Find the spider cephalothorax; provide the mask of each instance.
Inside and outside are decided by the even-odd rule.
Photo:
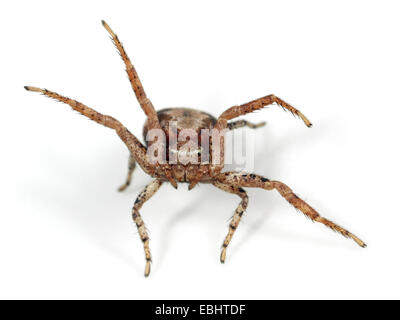
[[[106,23],[102,21],[103,25],[109,33],[125,64],[127,73],[134,92],[140,105],[147,117],[143,132],[146,142],[146,147],[117,120],[110,116],[104,115],[75,100],[70,99],[48,90],[29,86],[24,87],[29,91],[35,91],[69,105],[75,110],[98,123],[115,130],[118,135],[130,150],[129,169],[126,181],[118,190],[123,191],[129,186],[133,172],[137,163],[146,173],[155,178],[137,197],[132,210],[132,216],[144,246],[146,263],[145,270],[145,276],[149,276],[150,270],[151,256],[149,246],[149,237],[139,211],[142,206],[160,187],[164,182],[169,182],[177,189],[177,183],[189,183],[189,191],[198,183],[209,183],[224,191],[240,196],[241,201],[232,218],[229,227],[229,231],[223,243],[220,260],[223,264],[226,257],[226,250],[245,210],[248,202],[248,196],[243,187],[261,188],[267,190],[275,189],[292,205],[314,221],[319,222],[353,240],[363,248],[367,245],[353,234],[329,220],[320,216],[314,209],[301,199],[284,183],[277,181],[272,181],[259,175],[240,172],[222,172],[224,165],[224,131],[244,127],[256,128],[265,124],[253,124],[243,120],[228,122],[233,119],[275,103],[302,119],[307,127],[311,127],[309,120],[298,110],[274,95],[268,95],[245,104],[229,108],[216,118],[205,112],[187,108],[173,108],[156,111],[151,102],[147,97],[137,74],[121,43],[116,35]],[[194,147],[186,148],[187,137],[192,138],[198,143]],[[214,139],[214,133],[220,138]],[[151,137],[154,132],[157,138]],[[156,134],[163,134],[162,138]]]

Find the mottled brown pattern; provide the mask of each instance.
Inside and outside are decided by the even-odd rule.
[[[280,194],[283,197],[291,204],[305,215],[314,221],[319,222],[349,238],[353,239],[356,243],[362,247],[366,247],[365,243],[353,234],[331,221],[320,216],[317,211],[296,195],[288,186],[281,182],[277,181],[271,181],[268,179],[258,175],[252,174],[245,174],[234,172],[226,172],[215,177],[217,181],[230,185],[239,185],[243,187],[252,187],[261,188],[267,190],[277,190]]]
[[[210,136],[202,134],[202,129],[216,129],[224,133],[227,129],[231,130],[243,127],[256,128],[262,127],[265,123],[254,124],[243,120],[228,122],[233,119],[275,103],[284,109],[301,118],[307,127],[311,127],[310,121],[298,110],[281,99],[273,95],[268,95],[245,104],[229,108],[216,119],[209,114],[198,110],[186,108],[175,108],[163,109],[157,112],[145,92],[137,73],[117,36],[106,23],[102,21],[124,62],[130,83],[139,103],[147,118],[143,131],[145,138],[150,129],[158,129],[163,131],[168,139],[161,145],[168,163],[152,163],[149,158],[148,151],[152,144],[144,145],[117,120],[110,116],[102,114],[77,101],[48,90],[30,86],[24,88],[29,91],[39,92],[46,96],[67,104],[83,115],[96,122],[114,130],[125,144],[130,152],[128,172],[125,183],[118,190],[123,191],[130,185],[132,176],[137,163],[147,174],[154,178],[139,195],[134,204],[132,211],[132,217],[138,229],[139,235],[143,243],[146,261],[145,270],[145,277],[150,274],[151,255],[149,247],[149,237],[143,221],[139,211],[144,203],[159,189],[163,182],[169,182],[177,189],[177,183],[188,183],[189,190],[193,189],[198,183],[211,183],[219,189],[239,196],[241,201],[234,214],[229,225],[229,231],[223,243],[220,258],[221,262],[225,262],[227,248],[237,228],[248,203],[248,197],[243,187],[261,188],[267,190],[277,190],[283,198],[312,220],[323,224],[346,237],[353,239],[361,248],[367,245],[353,234],[329,220],[320,216],[318,212],[297,196],[288,186],[278,181],[272,181],[256,174],[239,172],[229,172],[221,173],[224,167],[224,144],[223,133],[220,142],[213,145]],[[181,151],[182,146],[187,141],[179,141],[175,144],[171,144],[170,138],[186,131],[185,129],[191,129],[199,142],[204,141],[210,142],[210,146],[205,149],[198,147],[189,151],[198,159],[200,164],[184,163],[180,157],[176,163],[171,162],[172,158]],[[207,155],[210,161],[203,161],[202,155]]]
[[[202,129],[212,130],[216,122],[216,118],[209,114],[195,109],[185,108],[166,108],[157,112],[161,128],[165,132],[166,140],[167,158],[169,161],[169,152],[178,152],[186,141],[177,141],[176,147],[169,146],[170,132],[172,132],[177,138],[183,129],[192,129],[196,134],[200,145],[203,138],[209,140],[209,136],[202,137],[201,132]],[[200,164],[184,164],[179,161],[179,157],[177,164],[171,165],[172,169],[172,176],[179,182],[186,182],[190,183],[189,189],[191,189],[200,181],[207,181],[211,179],[206,175],[208,172],[208,164],[207,166]],[[149,128],[148,123],[146,120],[143,130],[143,137],[145,141]],[[201,163],[201,153],[198,157],[198,162]],[[176,127],[170,127],[171,123],[176,123]],[[211,152],[211,150],[205,150],[205,152]]]
[[[160,124],[157,117],[157,113],[153,105],[146,95],[141,82],[138,75],[125,50],[122,44],[119,40],[117,36],[103,19],[102,23],[103,25],[110,35],[113,42],[120,54],[125,64],[127,74],[136,97],[147,117],[148,124],[149,128],[154,129],[160,129]],[[170,165],[162,163],[158,165],[162,172],[164,177],[177,189],[176,181],[172,178]]]

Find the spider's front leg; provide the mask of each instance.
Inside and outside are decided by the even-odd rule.
[[[69,105],[75,110],[94,121],[107,127],[114,129],[121,139],[129,149],[132,156],[140,165],[146,173],[151,174],[154,170],[150,162],[148,161],[146,149],[138,139],[125,127],[117,120],[110,116],[102,114],[77,101],[48,90],[29,86],[25,86],[25,90],[42,93],[44,95]]]
[[[232,107],[223,112],[218,119],[218,123],[222,124],[222,123],[232,119],[263,108],[274,103],[280,106],[285,110],[289,111],[294,115],[300,117],[308,128],[312,126],[311,122],[298,110],[289,104],[278,97],[274,95],[269,95],[264,97],[257,99],[242,105]]]
[[[232,107],[223,112],[218,118],[214,127],[217,131],[222,132],[226,129],[233,129],[245,126],[255,128],[264,124],[255,125],[245,121],[238,121],[229,123],[228,121],[246,114],[263,108],[274,103],[276,103],[284,109],[290,111],[294,115],[300,117],[308,128],[312,126],[311,122],[298,110],[286,102],[274,95],[269,95],[264,97],[257,99],[242,105]],[[224,167],[224,136],[217,143],[211,147],[217,148],[218,152],[220,155],[220,160],[211,165],[211,171],[214,176],[220,173]]]
[[[160,187],[162,183],[160,180],[155,180],[148,184],[145,188],[139,195],[136,200],[132,210],[132,217],[138,229],[139,234],[144,247],[145,257],[146,260],[145,273],[146,278],[150,274],[151,255],[149,245],[149,237],[139,211],[145,202],[149,199],[157,192]]]
[[[215,179],[219,182],[239,187],[250,187],[261,188],[267,190],[275,189],[291,204],[297,209],[314,221],[319,222],[343,235],[345,237],[353,239],[360,247],[366,247],[365,243],[352,233],[333,222],[321,216],[309,205],[295,194],[288,186],[281,182],[277,181],[271,181],[268,179],[255,174],[244,174],[237,172],[226,172],[218,175]]]
[[[122,44],[117,35],[113,31],[107,23],[103,19],[102,23],[105,28],[110,35],[112,40],[118,51],[125,65],[127,74],[133,90],[140,105],[147,116],[148,126],[149,129],[154,129],[161,130],[161,126],[158,118],[157,113],[152,103],[146,94],[140,79],[135,69]],[[167,163],[158,164],[162,169],[166,178],[167,178],[174,188],[177,188],[177,184],[175,180],[172,175],[172,171],[170,165]],[[162,145],[163,150],[164,152],[166,147]]]
[[[238,226],[241,218],[247,207],[248,203],[248,197],[246,192],[242,188],[235,186],[227,184],[222,183],[214,180],[213,185],[224,191],[234,194],[238,195],[241,199],[241,201],[234,214],[231,220],[228,233],[223,243],[220,258],[221,263],[224,263],[226,258],[226,251],[229,244],[232,238],[234,233]]]

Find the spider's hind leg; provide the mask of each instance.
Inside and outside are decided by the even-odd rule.
[[[136,162],[132,154],[130,154],[129,159],[128,168],[128,172],[125,183],[118,188],[118,191],[122,192],[123,191],[130,185],[132,177],[132,175],[136,167]]]

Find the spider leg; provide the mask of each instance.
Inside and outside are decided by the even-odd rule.
[[[126,145],[134,158],[139,164],[145,172],[150,173],[152,172],[152,165],[147,161],[146,149],[136,137],[116,119],[110,116],[102,114],[77,101],[60,95],[54,92],[44,89],[29,86],[25,86],[25,89],[29,91],[39,92],[46,96],[67,104],[80,113],[94,121],[107,127],[114,129],[121,139]]]
[[[245,120],[240,120],[232,122],[231,122],[227,124],[227,128],[230,130],[233,130],[238,128],[247,127],[254,129],[265,126],[266,122],[262,122],[255,124]]]
[[[145,255],[146,262],[145,271],[144,275],[147,277],[150,273],[151,255],[149,245],[149,237],[139,211],[145,202],[151,198],[159,189],[162,183],[161,181],[156,179],[146,186],[144,190],[140,193],[135,202],[132,211],[132,217],[138,229],[139,235],[143,243]]]
[[[353,234],[335,223],[321,216],[309,205],[295,194],[288,186],[281,182],[277,181],[271,181],[268,179],[258,175],[252,174],[245,174],[237,172],[227,172],[218,175],[215,179],[222,183],[233,185],[233,186],[261,188],[267,190],[275,189],[291,204],[312,220],[321,223],[335,231],[337,231],[345,237],[353,239],[360,247],[366,247],[365,243]]]
[[[148,117],[157,117],[156,111],[150,100],[147,97],[139,77],[124,48],[118,37],[112,30],[104,20],[101,22],[110,35],[113,42],[121,56],[125,64],[127,74],[133,90],[135,94],[137,99],[143,110]]]
[[[138,75],[123,46],[118,37],[104,20],[102,20],[102,24],[110,35],[112,40],[114,44],[118,50],[125,64],[127,74],[133,90],[139,103],[140,104],[148,119],[148,129],[157,129],[161,130],[161,128],[157,114],[157,113],[151,101],[147,97],[141,82]],[[171,169],[170,164],[164,163],[159,164],[163,170],[166,177],[175,188],[177,188],[177,184],[171,173]],[[165,144],[163,147],[165,148]]]
[[[118,191],[122,192],[123,191],[129,186],[132,178],[132,175],[136,167],[136,162],[133,156],[131,155],[129,156],[128,169],[128,173],[126,178],[126,182],[118,188]]]
[[[225,262],[227,248],[232,238],[234,233],[238,226],[241,218],[243,214],[247,207],[248,201],[248,197],[246,192],[242,188],[235,186],[215,181],[214,180],[213,185],[224,191],[234,194],[238,195],[241,199],[241,201],[234,214],[229,225],[229,230],[227,235],[223,243],[220,258],[221,263]]]
[[[239,126],[250,125],[241,123],[234,125],[235,121],[233,124],[227,122],[230,120],[246,114],[263,108],[271,104],[275,103],[282,107],[285,110],[289,110],[292,114],[301,118],[308,128],[312,126],[310,121],[298,110],[289,104],[274,95],[269,95],[264,97],[257,99],[242,105],[232,107],[223,112],[219,117],[214,127],[217,131],[221,132],[225,129],[236,126],[241,127]],[[220,154],[220,162],[211,164],[211,171],[213,175],[218,175],[222,170],[224,166],[224,136],[212,148],[219,148],[212,151]]]
[[[257,99],[242,105],[232,107],[223,112],[218,119],[217,123],[223,124],[227,121],[240,116],[263,108],[273,103],[275,103],[280,106],[285,110],[289,111],[294,115],[300,117],[308,128],[312,126],[311,122],[298,110],[286,102],[279,98],[274,95],[269,95],[264,97]]]

